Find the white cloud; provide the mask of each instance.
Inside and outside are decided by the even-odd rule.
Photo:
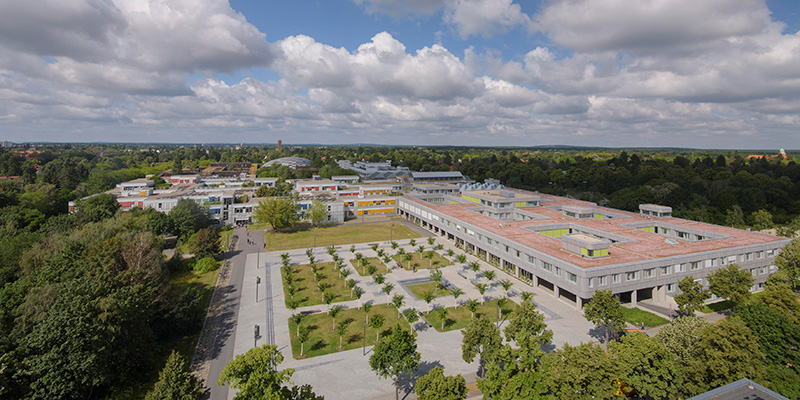
[[[501,33],[518,26],[528,29],[532,28],[531,18],[523,12],[518,4],[513,4],[511,0],[447,0],[444,18],[445,22],[454,26],[462,39],[466,39],[470,36],[479,36],[489,37],[496,33]]]

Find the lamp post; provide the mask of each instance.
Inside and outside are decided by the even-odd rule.
[[[393,222],[390,226],[390,242],[392,241],[393,231],[393,227],[395,226]]]
[[[363,346],[362,348],[364,357],[366,354],[366,349],[365,351],[366,343],[366,322],[363,326]]]

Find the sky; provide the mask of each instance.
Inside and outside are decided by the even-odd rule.
[[[406,145],[676,147],[738,149],[800,149],[800,3],[793,0],[131,0],[36,0],[0,2],[0,139],[20,142],[273,143],[280,139],[287,144],[375,144]]]

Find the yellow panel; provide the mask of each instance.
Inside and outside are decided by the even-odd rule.
[[[601,256],[607,256],[609,255],[607,247],[606,249],[603,249],[595,250],[594,253],[596,257]]]
[[[515,205],[517,207],[524,207],[526,206],[526,202],[522,201],[523,202],[516,202]]]
[[[584,256],[588,256],[588,250],[584,248],[581,248],[581,254]]]
[[[594,216],[595,219],[604,219],[605,217],[604,215],[595,213]]]

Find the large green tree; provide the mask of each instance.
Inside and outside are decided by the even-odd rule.
[[[794,290],[800,289],[800,238],[795,238],[781,250],[775,260],[775,264],[784,275],[787,282]]]
[[[462,357],[464,361],[469,363],[473,362],[476,356],[480,357],[481,376],[483,376],[484,364],[495,361],[501,349],[502,344],[502,340],[499,329],[490,320],[483,316],[471,319],[471,320],[462,332]]]
[[[573,400],[608,399],[615,397],[619,387],[616,382],[619,377],[619,364],[614,360],[598,345],[591,343],[583,343],[577,346],[564,345],[560,351],[547,354],[543,362],[546,372],[546,382],[552,397],[556,399]]]
[[[326,204],[319,200],[312,200],[312,201],[307,212],[307,216],[312,222],[315,226],[319,226],[323,222],[326,220],[328,213]]]
[[[465,379],[459,374],[455,376],[445,376],[442,368],[437,366],[430,371],[425,375],[417,379],[415,387],[415,393],[419,400],[462,400],[466,398],[468,392]]]
[[[291,198],[270,197],[260,201],[254,210],[254,217],[258,222],[270,224],[275,230],[279,230],[291,227],[298,221],[297,211],[297,206]]]
[[[608,290],[600,290],[596,291],[590,302],[584,306],[584,315],[587,320],[593,323],[598,327],[603,326],[606,332],[606,344],[610,339],[610,335],[613,330],[617,330],[624,327],[624,323],[621,306],[618,298],[613,295],[610,289]]]
[[[202,207],[195,202],[190,200],[183,200],[171,210],[168,215],[172,221],[172,225],[175,230],[176,235],[181,236],[187,235],[209,226],[209,221]]]
[[[218,385],[226,385],[238,391],[233,399],[238,400],[260,399],[267,400],[304,399],[323,399],[311,392],[311,387],[307,385],[299,386],[290,386],[290,379],[295,369],[278,370],[278,365],[283,362],[283,356],[275,345],[264,345],[251,349],[243,354],[237,356],[225,366],[219,377]]]
[[[220,234],[216,229],[210,228],[205,228],[199,230],[192,238],[191,245],[194,255],[198,258],[213,256],[217,254],[221,251]]]
[[[417,347],[416,338],[410,333],[399,327],[399,325],[395,325],[390,335],[383,340],[377,343],[369,360],[369,364],[372,369],[379,377],[392,379],[396,390],[396,399],[399,399],[399,381],[402,376],[411,374],[418,366],[420,362],[420,355],[417,351]]]
[[[103,193],[81,201],[77,207],[78,211],[77,214],[79,219],[82,223],[93,222],[98,222],[104,219],[111,218],[120,207],[114,195]]]
[[[191,373],[186,363],[179,353],[173,351],[167,360],[166,364],[159,374],[159,378],[152,390],[147,393],[144,400],[161,400],[165,399],[176,400],[199,400],[203,398],[204,394],[202,384]]]
[[[707,289],[704,289],[702,283],[695,281],[692,276],[687,276],[680,280],[678,284],[678,288],[682,292],[674,297],[680,312],[685,315],[693,315],[695,311],[701,307],[706,300],[710,297]]]
[[[701,338],[702,329],[709,325],[709,322],[697,316],[690,315],[674,319],[670,324],[661,328],[655,337],[659,341],[674,355],[677,362],[684,366],[688,366],[689,361],[697,354],[697,345]]]
[[[749,291],[753,283],[753,277],[749,271],[741,269],[738,265],[734,263],[712,272],[708,276],[709,290],[718,297],[728,299],[733,303],[734,307],[738,305],[749,295]]]
[[[665,398],[677,398],[682,384],[682,371],[676,362],[673,354],[660,342],[641,333],[632,333],[623,337],[620,343],[613,342],[609,344],[609,351],[619,364],[621,370],[619,380],[634,389],[639,397],[656,399]]]

